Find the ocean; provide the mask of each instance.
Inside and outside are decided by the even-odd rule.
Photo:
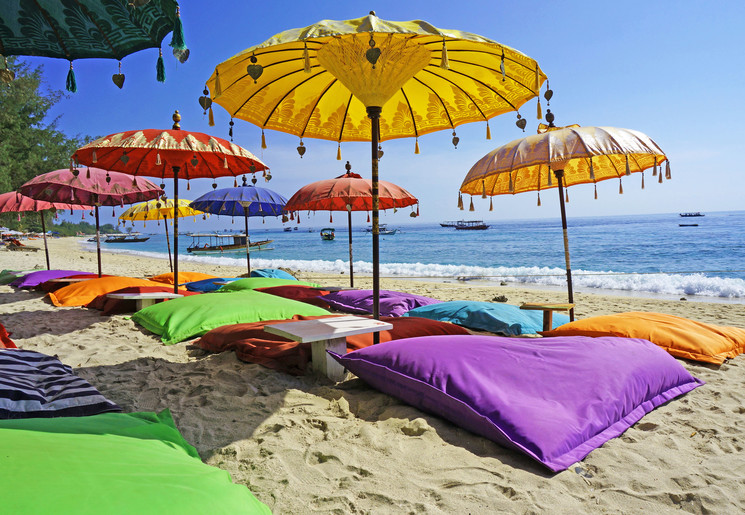
[[[745,297],[745,211],[707,213],[701,217],[684,218],[677,214],[635,215],[572,218],[568,220],[568,236],[575,291],[599,291],[676,298],[695,295],[702,300],[744,301]],[[547,220],[484,221],[491,226],[483,231],[462,231],[433,224],[397,225],[384,220],[390,229],[399,228],[398,234],[380,236],[381,275],[406,278],[426,278],[497,283],[505,282],[537,287],[566,288],[566,279],[561,225],[559,218]],[[251,241],[272,239],[271,250],[252,252],[252,268],[287,268],[328,273],[348,273],[348,235],[345,216],[339,212],[338,220],[333,225],[337,237],[332,241],[322,241],[318,232],[325,226],[296,225],[299,230],[263,229],[257,219],[250,220]],[[135,229],[152,237],[146,242],[122,244],[102,244],[102,250],[163,258],[167,255],[163,227],[151,222],[143,229],[140,223]],[[180,270],[187,270],[190,261],[245,266],[245,253],[216,256],[193,256],[185,251],[193,239],[184,232],[200,232],[200,222],[180,220],[179,253]],[[361,226],[352,228],[355,273],[372,274],[371,235]],[[234,227],[243,227],[243,221],[237,218]],[[83,245],[95,249],[95,244],[83,241]],[[684,227],[678,224],[699,224]]]

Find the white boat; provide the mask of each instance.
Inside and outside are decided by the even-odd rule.
[[[245,251],[247,239],[245,234],[228,234],[206,233],[199,234],[195,233],[191,235],[192,237],[192,242],[187,249],[188,253],[199,254],[212,254],[235,253],[239,251]],[[268,247],[274,240],[249,241],[249,251],[266,250],[272,250]]]

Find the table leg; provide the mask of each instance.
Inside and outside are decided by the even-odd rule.
[[[543,310],[543,331],[548,331],[552,329],[552,311],[550,310]]]
[[[345,368],[325,351],[330,350],[338,354],[346,354],[347,350],[346,345],[346,338],[333,338],[335,339],[322,340],[311,342],[312,360],[312,367],[315,372],[323,375],[335,382],[339,382],[343,380],[345,375]]]
[[[155,304],[157,300],[158,299],[137,299],[136,302],[136,308],[138,311],[144,308]]]

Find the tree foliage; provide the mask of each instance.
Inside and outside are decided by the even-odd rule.
[[[42,67],[32,68],[25,63],[14,58],[8,58],[9,65],[15,71],[16,79],[9,83],[0,82],[0,193],[15,190],[25,182],[40,174],[69,166],[70,157],[76,149],[92,139],[86,136],[69,137],[58,129],[59,117],[49,120],[50,109],[63,98],[63,92],[50,90],[42,91]],[[18,223],[17,214],[2,214],[0,218],[0,224],[14,228]],[[47,212],[44,220],[51,220],[52,214]]]

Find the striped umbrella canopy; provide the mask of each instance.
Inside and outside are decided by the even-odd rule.
[[[338,211],[347,211],[348,215],[350,282],[350,287],[354,287],[353,274],[352,227],[352,211],[371,211],[373,207],[373,188],[372,181],[352,172],[350,164],[348,160],[345,166],[347,173],[332,179],[328,179],[314,182],[302,187],[290,198],[285,207],[285,211],[291,213],[291,216],[299,216],[298,211],[317,211],[321,210]],[[418,204],[418,199],[402,187],[386,181],[379,181],[378,186],[379,210],[395,209]],[[410,216],[418,216],[418,210]]]
[[[248,185],[244,176],[242,186],[214,190],[203,195],[189,204],[192,208],[217,215],[240,216],[244,217],[246,236],[246,252],[248,273],[251,273],[250,258],[250,244],[248,228],[248,221],[249,217],[279,216],[283,214],[283,210],[287,200],[279,194],[269,189]]]
[[[42,211],[53,209],[58,210],[92,210],[92,206],[42,201],[34,199],[16,192],[7,192],[0,195],[0,213],[15,212],[39,212],[42,229],[47,269],[51,270],[46,234],[45,220]]]

